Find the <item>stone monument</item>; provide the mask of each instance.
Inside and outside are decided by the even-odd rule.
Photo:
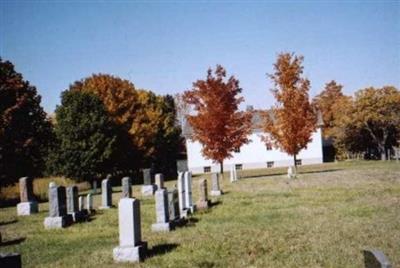
[[[210,195],[213,196],[218,196],[222,195],[222,192],[220,188],[219,179],[219,174],[217,173],[212,173],[211,176],[211,190]]]
[[[86,219],[86,215],[83,208],[83,197],[78,197],[78,190],[77,186],[69,186],[71,187],[67,187],[67,213],[72,216],[73,221],[76,222],[80,222],[85,220]],[[79,200],[79,205],[78,202],[78,198]]]
[[[178,191],[177,189],[173,189],[173,190],[168,191],[168,207],[169,217],[170,221],[175,221],[179,220],[180,216],[179,205]]]
[[[186,206],[186,202],[185,197],[186,196],[185,191],[185,181],[184,176],[185,172],[178,172],[178,182],[177,180],[178,186],[178,196],[180,213],[180,217],[182,218],[186,218],[188,213]]]
[[[156,184],[155,186],[152,182],[152,170],[150,169],[143,169],[143,185],[141,191],[143,196],[153,196],[156,190]]]
[[[168,197],[167,191],[166,189],[160,189],[156,191],[155,196],[156,219],[156,223],[152,224],[152,231],[156,232],[161,231],[167,232],[171,230],[172,228],[171,224],[169,221]]]
[[[207,180],[205,179],[201,179],[199,183],[199,199],[196,205],[196,208],[199,209],[208,209],[209,207],[209,203],[207,189]]]
[[[20,201],[20,202],[17,206],[17,215],[20,216],[24,216],[33,214],[38,212],[38,203],[34,200],[33,195],[33,190],[32,179],[29,177],[24,177],[19,179]]]
[[[157,173],[155,176],[155,182],[158,190],[159,189],[163,189],[164,187],[164,175],[161,173]]]
[[[110,178],[107,178],[102,181],[102,207],[101,205],[100,209],[108,209],[112,207],[112,189],[111,182]]]
[[[188,171],[184,173],[185,187],[185,200],[186,204],[185,206],[189,213],[194,213],[195,209],[195,206],[193,205],[192,194],[192,173],[189,171]]]
[[[58,186],[53,184],[49,189],[49,217],[46,217],[44,221],[44,225],[46,229],[55,228],[64,228],[72,223],[72,216],[67,214],[66,197],[66,189],[62,186]]]
[[[126,177],[122,178],[122,194],[121,198],[131,198],[132,196],[132,181],[130,177]]]

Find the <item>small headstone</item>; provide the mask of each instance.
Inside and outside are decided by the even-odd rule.
[[[86,202],[86,208],[88,212],[88,213],[92,213],[94,211],[93,206],[93,198],[91,193],[89,193],[88,195],[87,193]]]
[[[173,190],[168,191],[168,208],[170,221],[174,221],[179,219],[180,218],[179,205],[178,195],[178,191],[177,189],[173,189]]]
[[[159,231],[170,231],[172,226],[171,225],[169,221],[168,197],[167,191],[166,189],[160,189],[156,191],[155,196],[156,219],[156,223],[152,224],[152,231],[158,232]]]
[[[84,197],[83,196],[79,196],[79,200],[78,198],[79,202],[78,201],[79,204],[79,211],[83,211],[84,209]]]
[[[176,161],[177,165],[177,171],[179,172],[183,172],[188,171],[188,164],[187,160],[178,160]]]
[[[78,197],[78,190],[77,186],[69,186],[71,187],[67,187],[67,213],[72,216],[73,221],[76,222],[80,222],[86,220],[87,213],[84,209],[83,202],[84,204],[83,196]]]
[[[122,180],[122,194],[121,198],[131,198],[132,196],[132,190],[131,186],[132,186],[131,178],[129,177],[124,177]]]
[[[141,231],[140,208],[140,203],[138,199],[126,198],[120,199],[118,208],[119,212],[119,246],[113,249],[113,257],[116,262],[134,262],[143,261],[146,254],[147,248],[147,242],[141,241]]]
[[[185,207],[189,210],[187,211],[194,214],[195,208],[194,204],[193,206],[192,193],[192,173],[189,171],[188,171],[184,173],[185,187],[185,199],[186,203]]]
[[[102,181],[102,207],[101,205],[100,209],[108,209],[112,207],[112,190],[111,181],[108,175],[107,178]]]
[[[155,181],[157,188],[157,189],[161,189],[164,188],[164,175],[161,173],[159,173],[155,175]]]
[[[288,179],[292,179],[296,178],[296,175],[295,168],[291,166],[289,166],[287,171],[287,175]]]
[[[201,179],[199,183],[199,200],[196,205],[196,208],[201,209],[208,209],[209,205],[209,203],[207,191],[207,180],[203,179]]]
[[[66,191],[65,187],[61,186],[53,186],[49,188],[49,193],[48,191],[49,199],[49,217],[46,217],[44,221],[44,225],[46,229],[55,228],[63,228],[71,224],[72,220],[72,216],[67,214],[66,197]]]
[[[17,215],[22,216],[30,215],[38,212],[38,203],[34,200],[33,195],[33,188],[32,179],[29,177],[22,177],[24,178],[20,178],[19,182],[20,194],[20,198],[21,202],[17,205]]]
[[[185,197],[186,199],[185,188],[186,188],[185,185],[184,172],[178,172],[178,178],[177,182],[178,186],[178,198],[179,202],[180,216],[183,218],[187,217],[187,211],[186,202]]]
[[[238,180],[237,175],[237,171],[235,165],[232,165],[230,169],[230,182],[233,183],[231,182],[236,182]]]
[[[143,181],[144,183],[141,190],[142,194],[142,196],[153,196],[156,190],[156,185],[152,184],[152,170],[150,169],[143,169]]]
[[[149,168],[147,169],[143,169],[143,184],[146,185],[150,185],[152,184],[151,173],[151,169]]]
[[[22,267],[21,262],[21,255],[18,253],[0,253],[0,267],[4,267],[5,268],[7,267],[18,268]]]
[[[211,176],[211,186],[212,186],[210,194],[212,196],[218,196],[222,195],[222,192],[220,188],[219,179],[219,174],[217,173],[212,173]]]
[[[363,250],[365,268],[391,268],[392,266],[390,262],[386,256],[385,257],[384,253],[378,250]]]

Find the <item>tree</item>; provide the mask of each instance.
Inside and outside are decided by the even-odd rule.
[[[277,61],[274,65],[275,72],[269,76],[274,83],[274,88],[272,92],[277,102],[275,106],[264,116],[265,119],[264,130],[267,134],[264,138],[265,142],[274,144],[277,147],[294,157],[294,164],[297,168],[296,160],[296,156],[302,149],[307,148],[307,144],[311,141],[311,136],[316,128],[316,116],[309,101],[309,93],[310,84],[309,80],[301,76],[303,72],[303,57],[288,53],[283,53],[278,55]]]
[[[58,143],[51,152],[48,164],[51,172],[56,175],[63,175],[81,181],[89,181],[113,172],[117,143],[117,131],[112,121],[109,117],[100,99],[94,95],[90,93],[74,91],[63,91],[61,98],[61,105],[56,107],[56,120],[55,131]]]
[[[43,109],[40,105],[41,98],[37,93],[36,88],[23,79],[22,75],[16,72],[12,63],[8,61],[3,61],[0,57],[0,185],[4,185],[12,183],[22,176],[40,176],[43,172],[45,160],[48,151],[48,147],[53,137],[51,125]]]
[[[325,85],[325,89],[318,95],[313,99],[313,105],[315,106],[316,110],[321,111],[324,124],[323,130],[323,134],[326,139],[331,136],[332,129],[334,126],[334,121],[335,115],[338,111],[333,108],[336,103],[341,101],[341,99],[345,97],[342,91],[343,86],[337,83],[333,80]]]
[[[203,147],[201,152],[207,159],[211,159],[220,164],[220,171],[223,172],[223,163],[224,159],[232,157],[232,153],[236,148],[240,148],[240,146],[249,142],[248,136],[251,132],[251,113],[243,112],[238,111],[238,105],[243,101],[243,97],[236,96],[243,90],[239,87],[239,80],[232,76],[225,82],[226,72],[222,66],[217,65],[214,76],[210,68],[208,71],[206,80],[199,80],[194,83],[192,90],[184,92],[184,99],[189,105],[193,105],[194,110],[196,114],[187,116],[188,121],[193,129],[193,134],[192,139],[201,143]]]

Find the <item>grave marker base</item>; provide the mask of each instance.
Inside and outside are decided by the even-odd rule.
[[[73,220],[71,215],[64,215],[66,216],[54,217],[46,217],[44,221],[44,225],[46,229],[53,229],[60,228],[64,228],[72,224]]]
[[[120,246],[113,249],[113,255],[114,261],[119,262],[138,262],[143,261],[146,255],[147,249],[147,242],[141,242],[141,244],[137,246],[126,246],[120,247]]]
[[[22,202],[18,204],[17,205],[17,215],[20,216],[27,216],[36,213],[38,213],[38,203],[34,201],[30,202]]]

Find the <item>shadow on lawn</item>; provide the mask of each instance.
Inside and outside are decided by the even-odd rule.
[[[267,174],[249,175],[246,175],[248,176],[242,174],[240,177],[241,179],[250,178],[268,177],[284,175],[288,174],[284,171],[280,172],[279,172]],[[306,174],[321,173],[325,173],[339,171],[344,170],[343,169],[336,169],[320,170],[302,171],[298,172],[298,175]]]
[[[215,207],[222,204],[223,202],[219,200],[214,202],[210,201],[209,206],[211,208]],[[224,194],[226,194],[225,191]]]
[[[153,246],[152,248],[147,251],[146,258],[150,258],[154,256],[161,255],[163,255],[173,250],[178,247],[178,244],[172,243],[165,243],[167,244],[162,244]]]
[[[193,227],[199,220],[197,218],[193,217],[189,217],[188,219],[181,219],[175,222],[175,225],[174,223],[175,228],[176,228]]]
[[[12,224],[17,222],[17,221],[15,218],[14,220],[2,222],[0,222],[0,226]]]
[[[20,238],[16,239],[3,242],[0,243],[0,247],[5,246],[7,246],[19,244],[26,240],[26,238],[22,237],[24,238]]]

